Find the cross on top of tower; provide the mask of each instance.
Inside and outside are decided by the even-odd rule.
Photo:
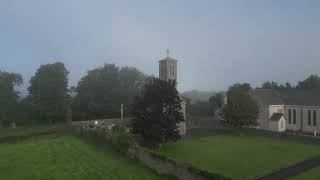
[[[166,50],[167,56],[168,57],[169,57],[170,51],[169,49]]]

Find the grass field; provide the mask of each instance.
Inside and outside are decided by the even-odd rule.
[[[154,172],[147,168],[136,162],[130,161],[115,154],[110,150],[94,145],[71,136],[62,136],[58,137],[37,138],[32,140],[24,141],[20,143],[0,144],[0,179],[7,180],[83,180],[93,179],[94,180],[113,180],[124,179],[151,180],[164,179],[164,177],[157,176]]]
[[[320,178],[320,167],[316,167],[297,176],[292,178],[289,179],[291,180],[319,180]]]
[[[320,154],[320,149],[316,146],[290,142],[285,141],[253,136],[220,135],[211,137],[180,141],[176,143],[168,144],[164,145],[160,150],[160,152],[167,155],[172,158],[183,161],[213,172],[218,173],[236,179],[249,179],[267,173],[268,171],[283,167],[306,159],[314,156]]]

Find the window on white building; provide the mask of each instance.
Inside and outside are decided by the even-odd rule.
[[[311,126],[311,117],[312,113],[311,115],[311,110],[308,110],[308,126]]]
[[[313,126],[316,126],[316,122],[317,116],[316,110],[314,110],[313,113]]]
[[[293,109],[293,124],[296,124],[296,111],[297,110]]]
[[[292,110],[290,108],[288,111],[288,115],[289,119],[288,117],[289,121],[289,124],[291,124],[292,118]]]

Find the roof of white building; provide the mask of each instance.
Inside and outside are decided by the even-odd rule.
[[[255,89],[251,91],[251,93],[252,97],[261,105],[294,105],[315,106],[320,106],[320,91],[318,90],[306,90],[290,89],[286,90],[262,89]]]

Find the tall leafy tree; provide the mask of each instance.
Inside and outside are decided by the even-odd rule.
[[[183,115],[181,111],[181,101],[178,92],[176,88],[176,82],[170,80],[169,82],[161,80],[156,78],[152,78],[149,82],[145,84],[141,95],[137,97],[134,106],[134,118],[132,121],[132,132],[140,137],[140,142],[145,145],[151,145],[151,146],[170,141],[175,141],[180,138],[179,132],[177,126],[177,124],[184,121]]]
[[[212,114],[213,113],[217,110],[221,108],[222,108],[222,107],[224,103],[224,93],[220,92],[221,93],[217,93],[209,98],[209,101]]]
[[[40,67],[30,81],[30,85],[28,89],[29,93],[29,97],[28,98],[30,103],[33,104],[34,109],[35,117],[39,122],[50,123],[54,123],[58,121],[65,121],[69,98],[68,81],[68,76],[69,72],[65,67],[63,63],[58,62],[51,64],[41,65]]]
[[[89,71],[87,75],[82,78],[79,82],[76,88],[76,96],[73,102],[73,116],[74,120],[83,120],[105,118],[111,118],[120,116],[120,105],[124,103],[125,111],[126,115],[131,112],[130,108],[134,98],[138,93],[145,80],[146,76],[135,68],[130,67],[126,67],[120,68],[113,64],[106,64],[103,66]]]
[[[18,93],[15,89],[15,88],[23,83],[23,80],[21,75],[19,74],[0,71],[0,126],[3,125],[8,125],[9,122],[15,121],[17,112],[16,112],[18,105],[18,97],[19,99]]]
[[[228,100],[227,101],[227,105],[223,108],[225,122],[224,120],[225,125],[238,128],[245,127],[257,126],[258,125],[257,118],[258,120],[259,109],[258,105],[250,95],[249,93],[251,89],[250,85],[245,83],[246,84],[236,84],[230,87],[227,93]]]
[[[320,77],[317,75],[311,75],[303,81],[299,81],[297,87],[299,89],[318,89],[319,91],[320,87]]]

